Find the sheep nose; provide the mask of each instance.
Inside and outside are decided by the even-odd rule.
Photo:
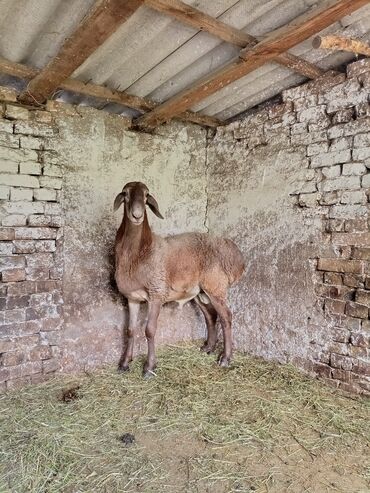
[[[143,215],[141,210],[139,209],[133,209],[132,212],[133,217],[136,219],[140,219],[142,216]]]

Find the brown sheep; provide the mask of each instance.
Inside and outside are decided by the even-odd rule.
[[[228,288],[240,278],[244,270],[244,262],[241,252],[231,240],[213,237],[203,233],[185,233],[164,238],[156,235],[152,232],[147,219],[146,204],[155,215],[163,219],[156,200],[149,193],[147,186],[140,182],[131,182],[126,184],[114,201],[114,211],[124,204],[124,214],[122,222],[117,232],[115,244],[115,278],[119,291],[128,299],[129,309],[129,321],[126,346],[119,363],[119,370],[124,371],[128,370],[133,357],[134,334],[137,328],[140,302],[148,302],[148,318],[145,332],[148,344],[147,360],[144,367],[144,376],[153,375],[156,364],[154,341],[160,309],[164,303],[176,301],[182,304],[194,299],[205,316],[208,333],[207,339],[202,349],[208,353],[213,352],[217,343],[216,320],[218,315],[221,322],[223,332],[224,348],[218,360],[220,366],[228,367],[232,354],[231,313],[226,302]]]

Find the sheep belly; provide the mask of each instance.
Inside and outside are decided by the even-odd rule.
[[[148,301],[148,294],[146,290],[144,289],[139,289],[137,290],[129,292],[131,293],[125,294],[126,298],[130,301],[137,302],[143,302]]]
[[[200,288],[197,286],[190,289],[181,292],[171,289],[167,296],[166,295],[165,303],[170,302],[176,302],[179,304],[179,308],[182,308],[184,304],[193,299],[199,294]],[[149,300],[148,292],[144,289],[139,289],[124,295],[128,298],[128,300],[135,302],[144,302]]]
[[[189,301],[193,299],[199,294],[200,290],[199,286],[194,286],[193,288],[185,290],[179,291],[172,289],[171,290],[166,298],[166,302],[169,302],[174,301],[178,303],[180,309],[182,309],[183,305]]]

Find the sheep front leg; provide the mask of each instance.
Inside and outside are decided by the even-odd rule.
[[[161,302],[157,301],[148,301],[148,319],[146,328],[145,332],[147,340],[148,347],[147,360],[144,366],[144,377],[148,377],[154,375],[154,370],[156,366],[155,347],[155,337],[157,326],[158,317],[160,312],[161,306]]]
[[[126,346],[124,351],[120,359],[119,366],[119,371],[123,372],[129,370],[129,364],[133,358],[134,336],[137,328],[139,311],[140,307],[140,303],[131,301],[128,302],[129,312],[129,321],[126,336],[127,334]]]

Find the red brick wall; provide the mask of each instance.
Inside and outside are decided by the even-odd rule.
[[[1,276],[0,297],[0,392],[30,382],[38,382],[50,378],[59,368],[61,350],[62,310],[63,303],[62,290],[63,262],[62,258],[63,242],[63,221],[61,205],[62,170],[58,163],[58,154],[54,151],[53,138],[57,132],[50,112],[36,110],[32,111],[15,104],[15,94],[2,90],[1,96],[5,100],[0,107],[0,269]]]

